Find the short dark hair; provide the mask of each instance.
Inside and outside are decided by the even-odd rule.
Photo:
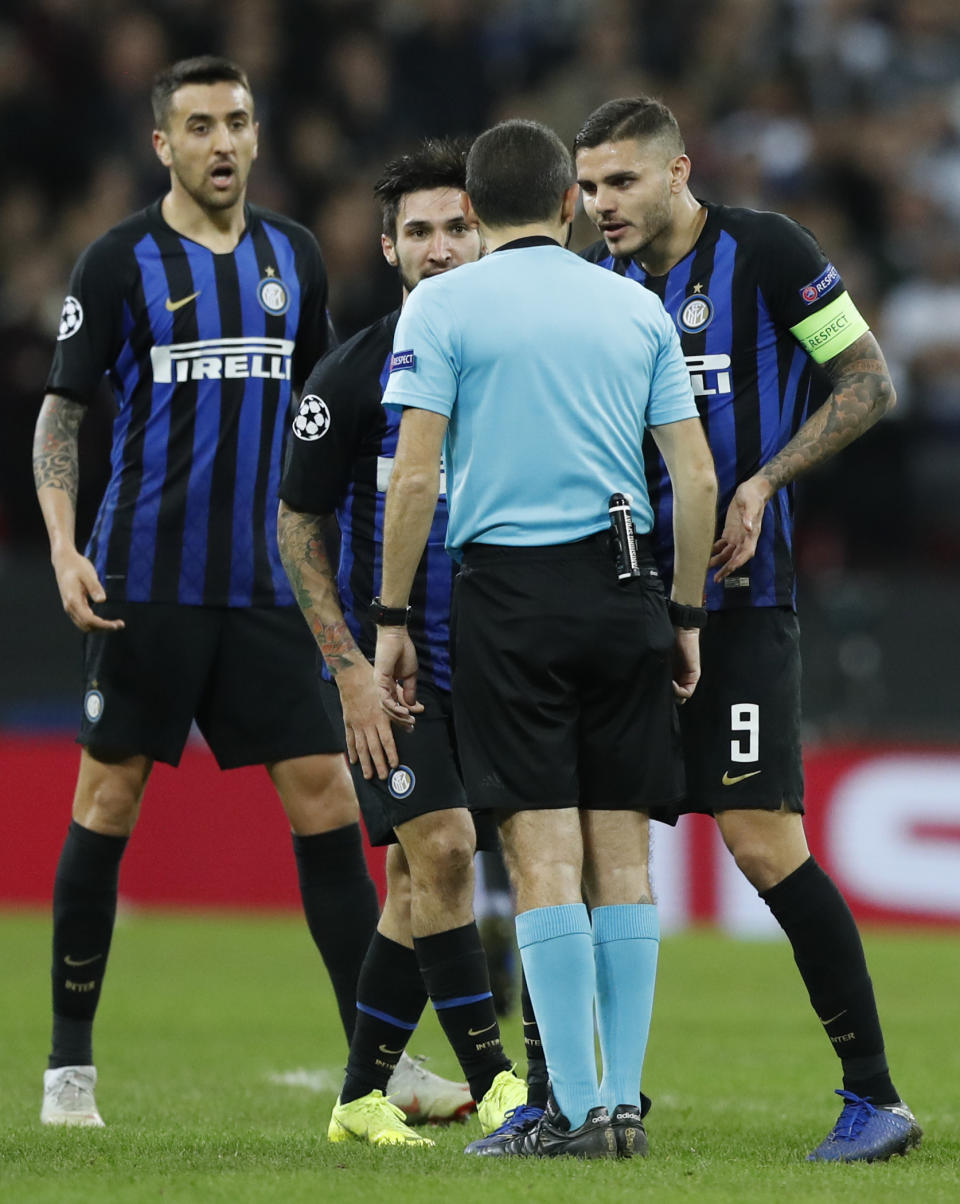
[[[564,193],[577,180],[570,152],[556,133],[541,123],[523,119],[512,119],[499,123],[476,138],[467,160],[467,191],[477,215],[484,224],[493,228],[524,225],[552,219],[558,214]]]
[[[380,177],[374,185],[374,194],[381,206],[383,234],[395,241],[397,234],[397,218],[401,202],[405,196],[416,191],[443,188],[465,190],[467,153],[471,142],[465,138],[424,139],[413,151],[397,156],[386,164]]]
[[[249,80],[244,70],[237,64],[229,59],[212,55],[205,55],[179,61],[158,73],[154,80],[151,97],[155,128],[164,129],[168,119],[173,95],[183,86],[191,84],[212,84],[222,82],[239,83],[252,96]]]
[[[638,96],[607,101],[588,116],[574,140],[574,151],[598,146],[603,143],[633,139],[642,140],[661,139],[673,155],[683,154],[685,149],[683,138],[676,120],[670,109],[657,99],[647,96]]]

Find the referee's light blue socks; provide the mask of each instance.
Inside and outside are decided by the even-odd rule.
[[[657,907],[652,904],[599,906],[592,911],[593,937],[597,985],[597,1017],[603,1064],[603,1076],[600,1091],[602,1103],[611,1111],[619,1104],[640,1105],[641,1076],[651,1021],[660,936]]]
[[[600,1104],[593,1019],[596,981],[592,931],[586,905],[579,903],[533,909],[516,916],[517,938],[526,979],[540,1031],[552,1088],[557,1104],[575,1130],[585,1122],[587,1112]]]

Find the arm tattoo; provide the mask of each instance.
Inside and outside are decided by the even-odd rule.
[[[47,487],[65,491],[75,507],[79,474],[78,459],[78,431],[86,409],[84,405],[50,393],[44,400],[36,425],[33,449],[33,464],[35,485],[38,490]]]
[[[297,512],[283,505],[278,520],[278,542],[282,561],[298,604],[308,623],[331,675],[335,678],[339,672],[360,662],[363,657],[342,615],[332,570],[323,539],[324,517]]]
[[[895,403],[895,393],[884,359],[873,335],[867,332],[825,366],[833,385],[833,391],[823,404],[809,417],[786,446],[761,468],[758,475],[768,481],[774,493],[803,473],[827,460],[870,428]]]

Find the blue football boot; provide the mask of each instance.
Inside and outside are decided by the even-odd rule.
[[[859,1162],[883,1161],[898,1155],[903,1155],[920,1145],[922,1132],[911,1110],[902,1101],[892,1104],[875,1106],[867,1099],[845,1090],[836,1090],[845,1102],[841,1113],[831,1132],[807,1157],[807,1161]]]
[[[506,1143],[512,1139],[533,1133],[543,1115],[543,1108],[523,1104],[508,1111],[502,1125],[492,1133],[472,1142],[463,1151],[468,1154],[486,1156],[496,1156],[502,1153]]]

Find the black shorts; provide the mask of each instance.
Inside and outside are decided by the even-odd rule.
[[[712,612],[701,638],[702,676],[691,700],[679,710],[687,776],[687,798],[677,812],[714,812],[735,809],[779,809],[783,804],[791,811],[803,813],[803,775],[800,735],[801,699],[801,671],[798,618],[790,609],[758,607]]]
[[[662,584],[643,540],[645,576],[619,583],[605,533],[573,544],[530,548],[469,544],[454,593],[453,697],[461,759],[471,808],[499,811],[579,807],[589,809],[654,809],[683,795],[678,723],[672,690],[674,633],[667,614]]]
[[[101,617],[124,619],[124,630],[86,634],[83,653],[85,691],[79,741],[93,753],[141,755],[177,766],[194,719],[222,769],[281,761],[301,756],[342,752],[345,746],[341,726],[331,726],[321,702],[315,664],[315,644],[298,608],[223,608],[106,601],[94,608]]]
[[[359,764],[351,766],[356,791],[370,844],[376,846],[397,843],[395,828],[412,819],[435,812],[468,806],[457,759],[450,694],[431,684],[419,681],[416,696],[425,709],[416,716],[415,728],[411,732],[394,725],[393,729],[400,765],[390,772],[386,781],[364,778]],[[338,688],[333,682],[320,681],[321,694],[328,718],[342,729],[343,721]],[[491,851],[499,847],[495,825],[488,822],[477,824],[477,849]]]

